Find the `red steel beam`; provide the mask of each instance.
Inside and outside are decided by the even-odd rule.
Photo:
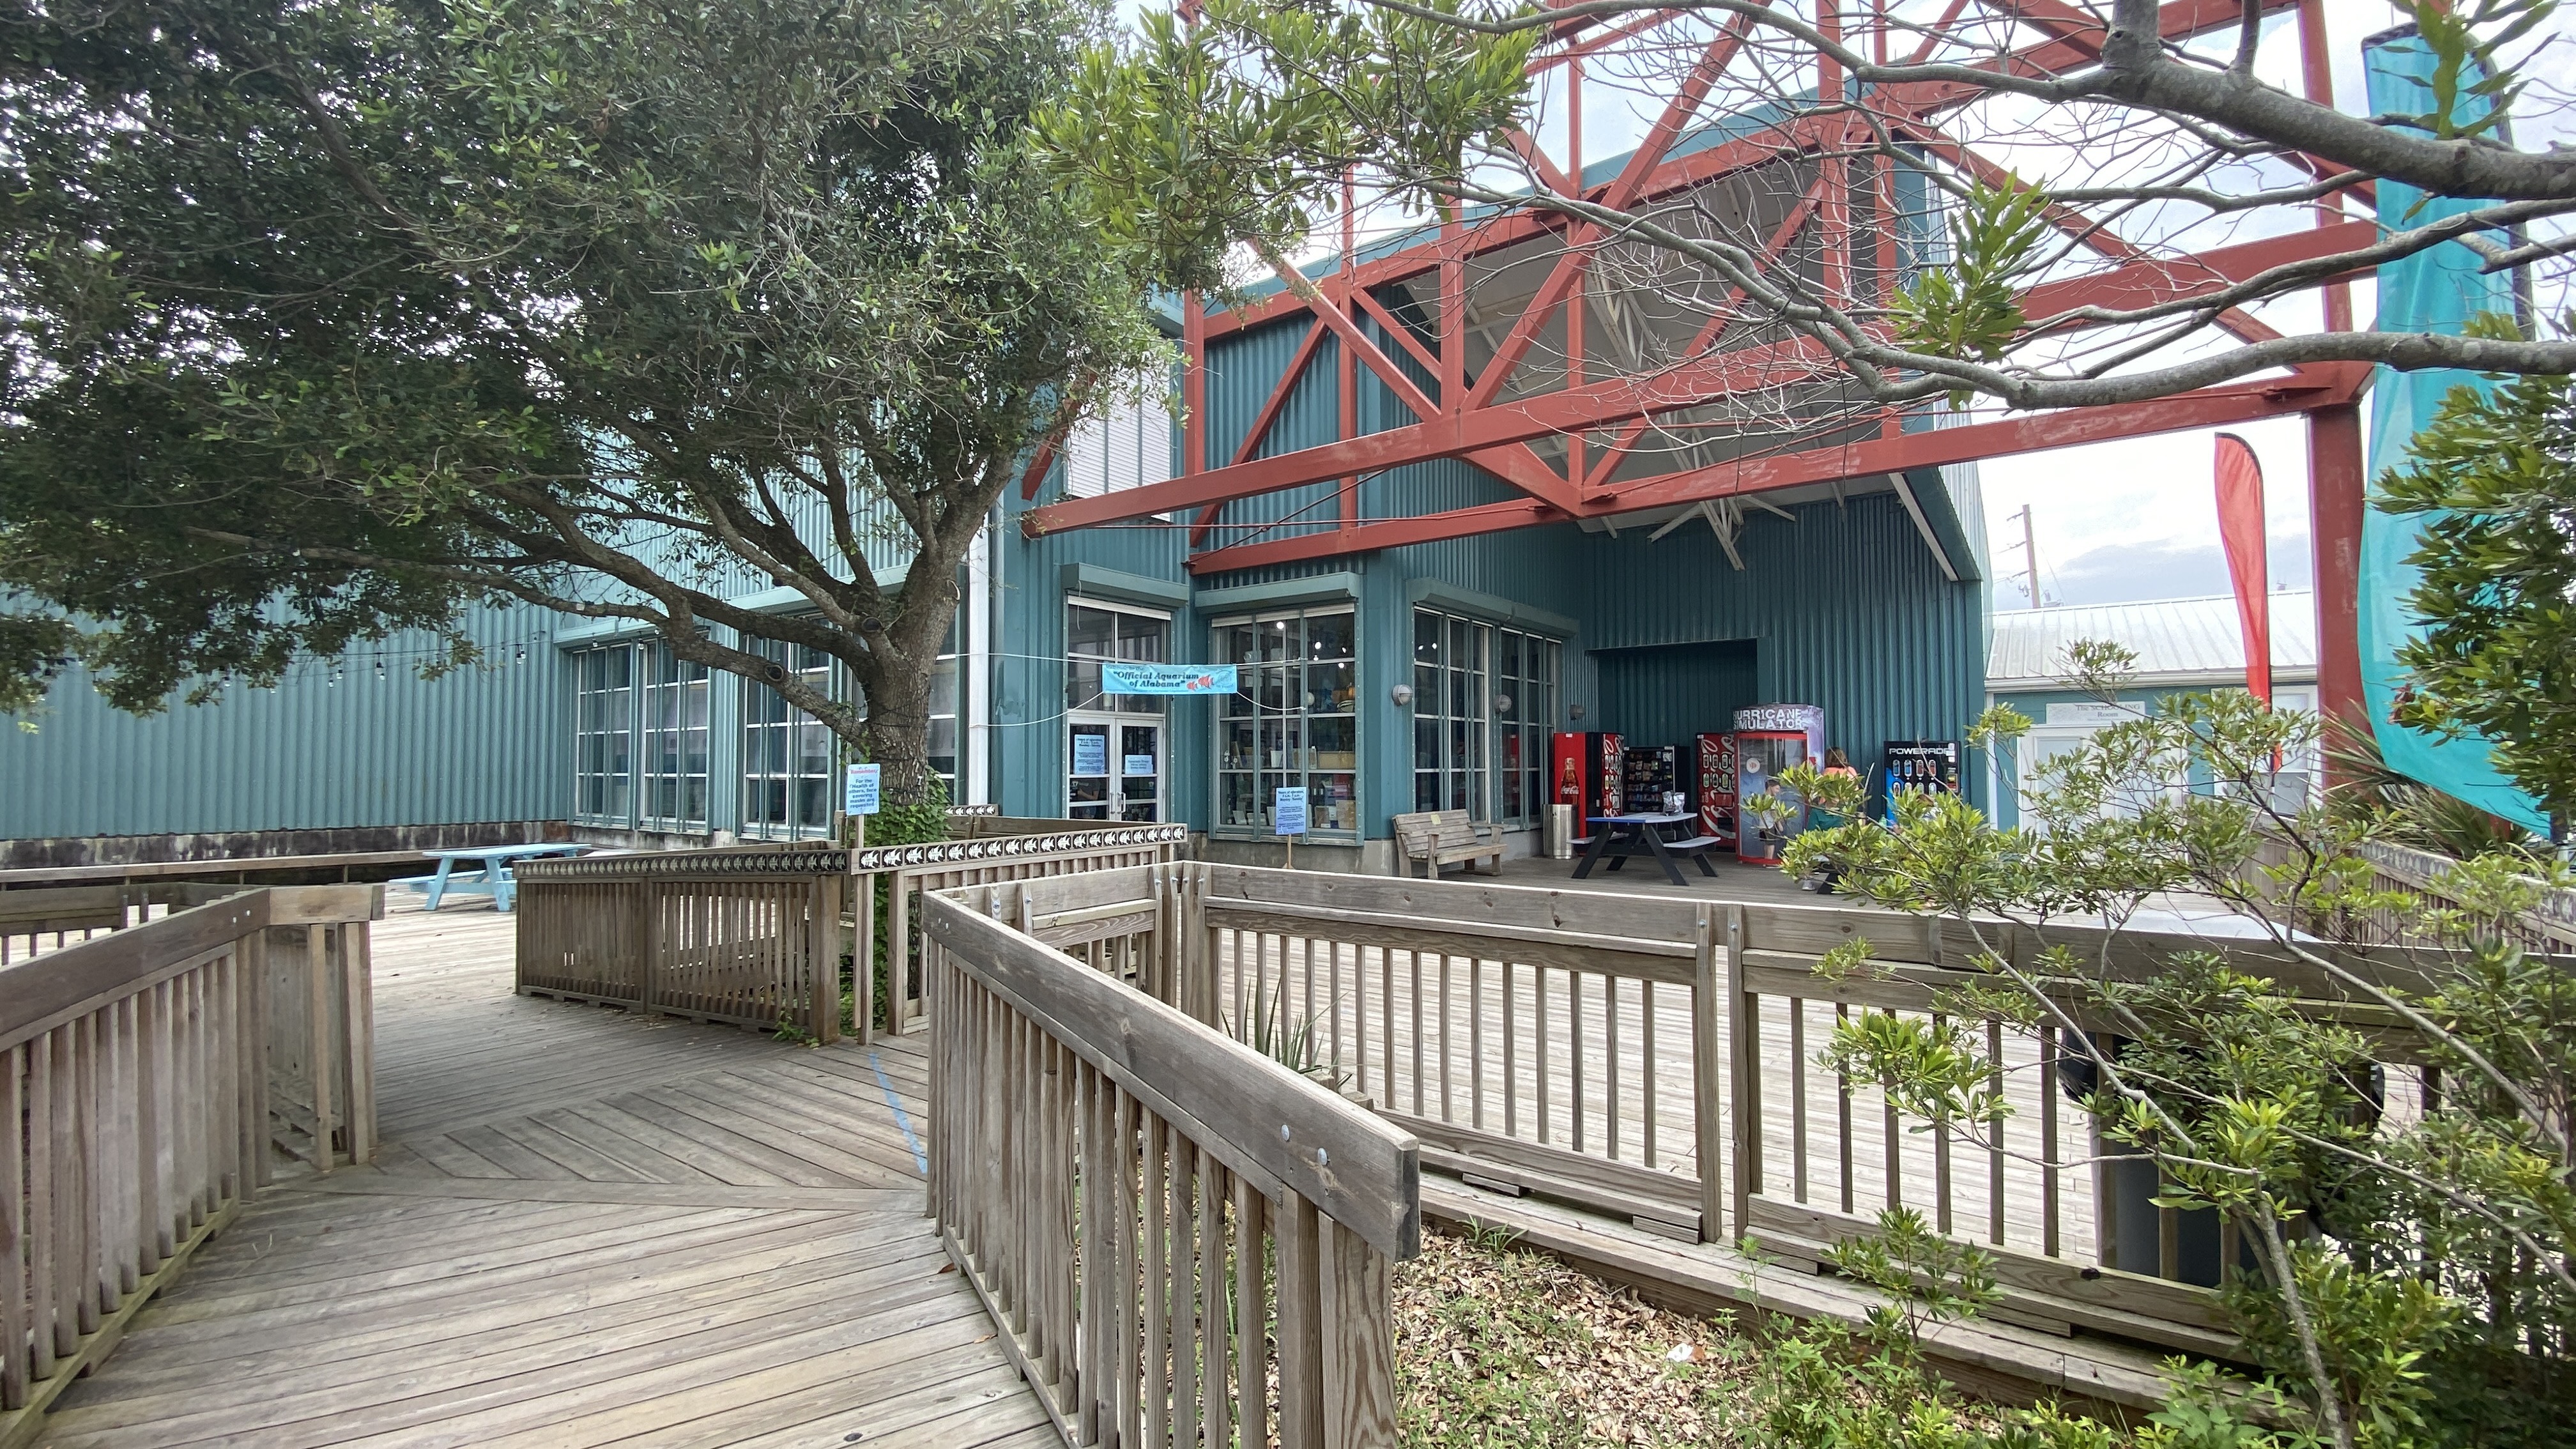
[[[1716,465],[1628,485],[1618,495],[1617,512],[1632,512],[1924,467],[2350,406],[2368,369],[2350,366],[2327,376],[2234,385],[2140,403],[2056,412],[1915,433]],[[1197,575],[1330,557],[1569,520],[1567,515],[1530,499],[1517,501],[1418,517],[1363,522],[1352,528],[1221,548],[1194,556],[1187,566]]]
[[[1447,415],[1364,334],[1355,321],[1329,300],[1311,310],[1321,323],[1333,331],[1343,354],[1367,365],[1399,400],[1427,425]],[[1532,434],[1466,449],[1466,457],[1508,484],[1560,506],[1573,507],[1576,486],[1555,475],[1525,444]],[[1336,473],[1370,470],[1347,468]],[[1345,428],[1346,437],[1356,428]]]
[[[1023,526],[1033,534],[1108,523],[1442,457],[1471,453],[1558,433],[1699,405],[1730,393],[1803,380],[1832,365],[1814,339],[1803,339],[1701,357],[1660,374],[1616,380],[1463,413],[1446,413],[1416,424],[1096,497],[1066,500],[1024,514]],[[2034,287],[2022,296],[2026,315],[2044,321],[2086,305],[2126,308],[2195,295],[2286,263],[2345,252],[2359,233],[2376,233],[2368,222],[2350,221],[2331,227],[2300,230],[2179,260],[2146,262]],[[1572,512],[1590,511],[1569,498],[1549,500]]]
[[[1828,143],[1844,131],[1845,118],[1804,116],[1764,133],[1698,152],[1658,168],[1635,200],[1651,200],[1739,171],[1787,160]],[[1893,86],[1871,94],[1870,107],[1894,115],[1925,118],[1973,100],[1988,88],[1963,82],[1924,83]],[[1522,210],[1468,228],[1465,255],[1479,255],[1518,245],[1545,233],[1566,231],[1569,223],[1559,215]],[[2167,40],[2179,40],[2238,21],[2238,0],[2175,0],[2162,11],[2161,31]],[[1375,288],[1431,272],[1440,265],[1440,249],[1428,242],[1359,265],[1354,285]],[[1282,291],[1205,321],[1205,336],[1218,337],[1272,322],[1303,307],[1296,296]],[[2045,75],[2090,63],[2083,49],[2065,40],[2053,40],[2008,56],[2006,68],[2016,74]],[[2259,0],[2266,12],[2296,7],[2301,0]]]

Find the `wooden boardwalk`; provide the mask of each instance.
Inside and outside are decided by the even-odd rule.
[[[919,1152],[925,1065],[911,1043],[807,1049],[742,1032],[511,995],[511,919],[474,905],[427,915],[401,900],[374,940],[382,1150],[377,1165],[274,1187],[149,1307],[103,1370],[68,1393],[42,1442],[65,1449],[186,1446],[783,1446],[863,1444],[1028,1449],[1059,1442],[925,1218]]]

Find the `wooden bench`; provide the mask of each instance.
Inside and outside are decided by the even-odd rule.
[[[1427,866],[1427,876],[1436,879],[1442,866],[1455,863],[1472,867],[1477,860],[1490,860],[1489,873],[1500,876],[1503,854],[1500,826],[1478,827],[1463,810],[1396,814],[1392,821],[1396,844],[1401,857],[1403,874],[1410,879],[1417,861]]]

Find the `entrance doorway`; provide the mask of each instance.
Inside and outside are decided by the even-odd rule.
[[[1163,820],[1161,780],[1164,751],[1164,721],[1158,716],[1076,711],[1069,715],[1067,819],[1155,823]]]

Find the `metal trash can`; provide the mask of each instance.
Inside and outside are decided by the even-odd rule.
[[[1574,806],[1560,803],[1546,806],[1544,845],[1549,858],[1560,860],[1570,859],[1573,855],[1574,826]]]

